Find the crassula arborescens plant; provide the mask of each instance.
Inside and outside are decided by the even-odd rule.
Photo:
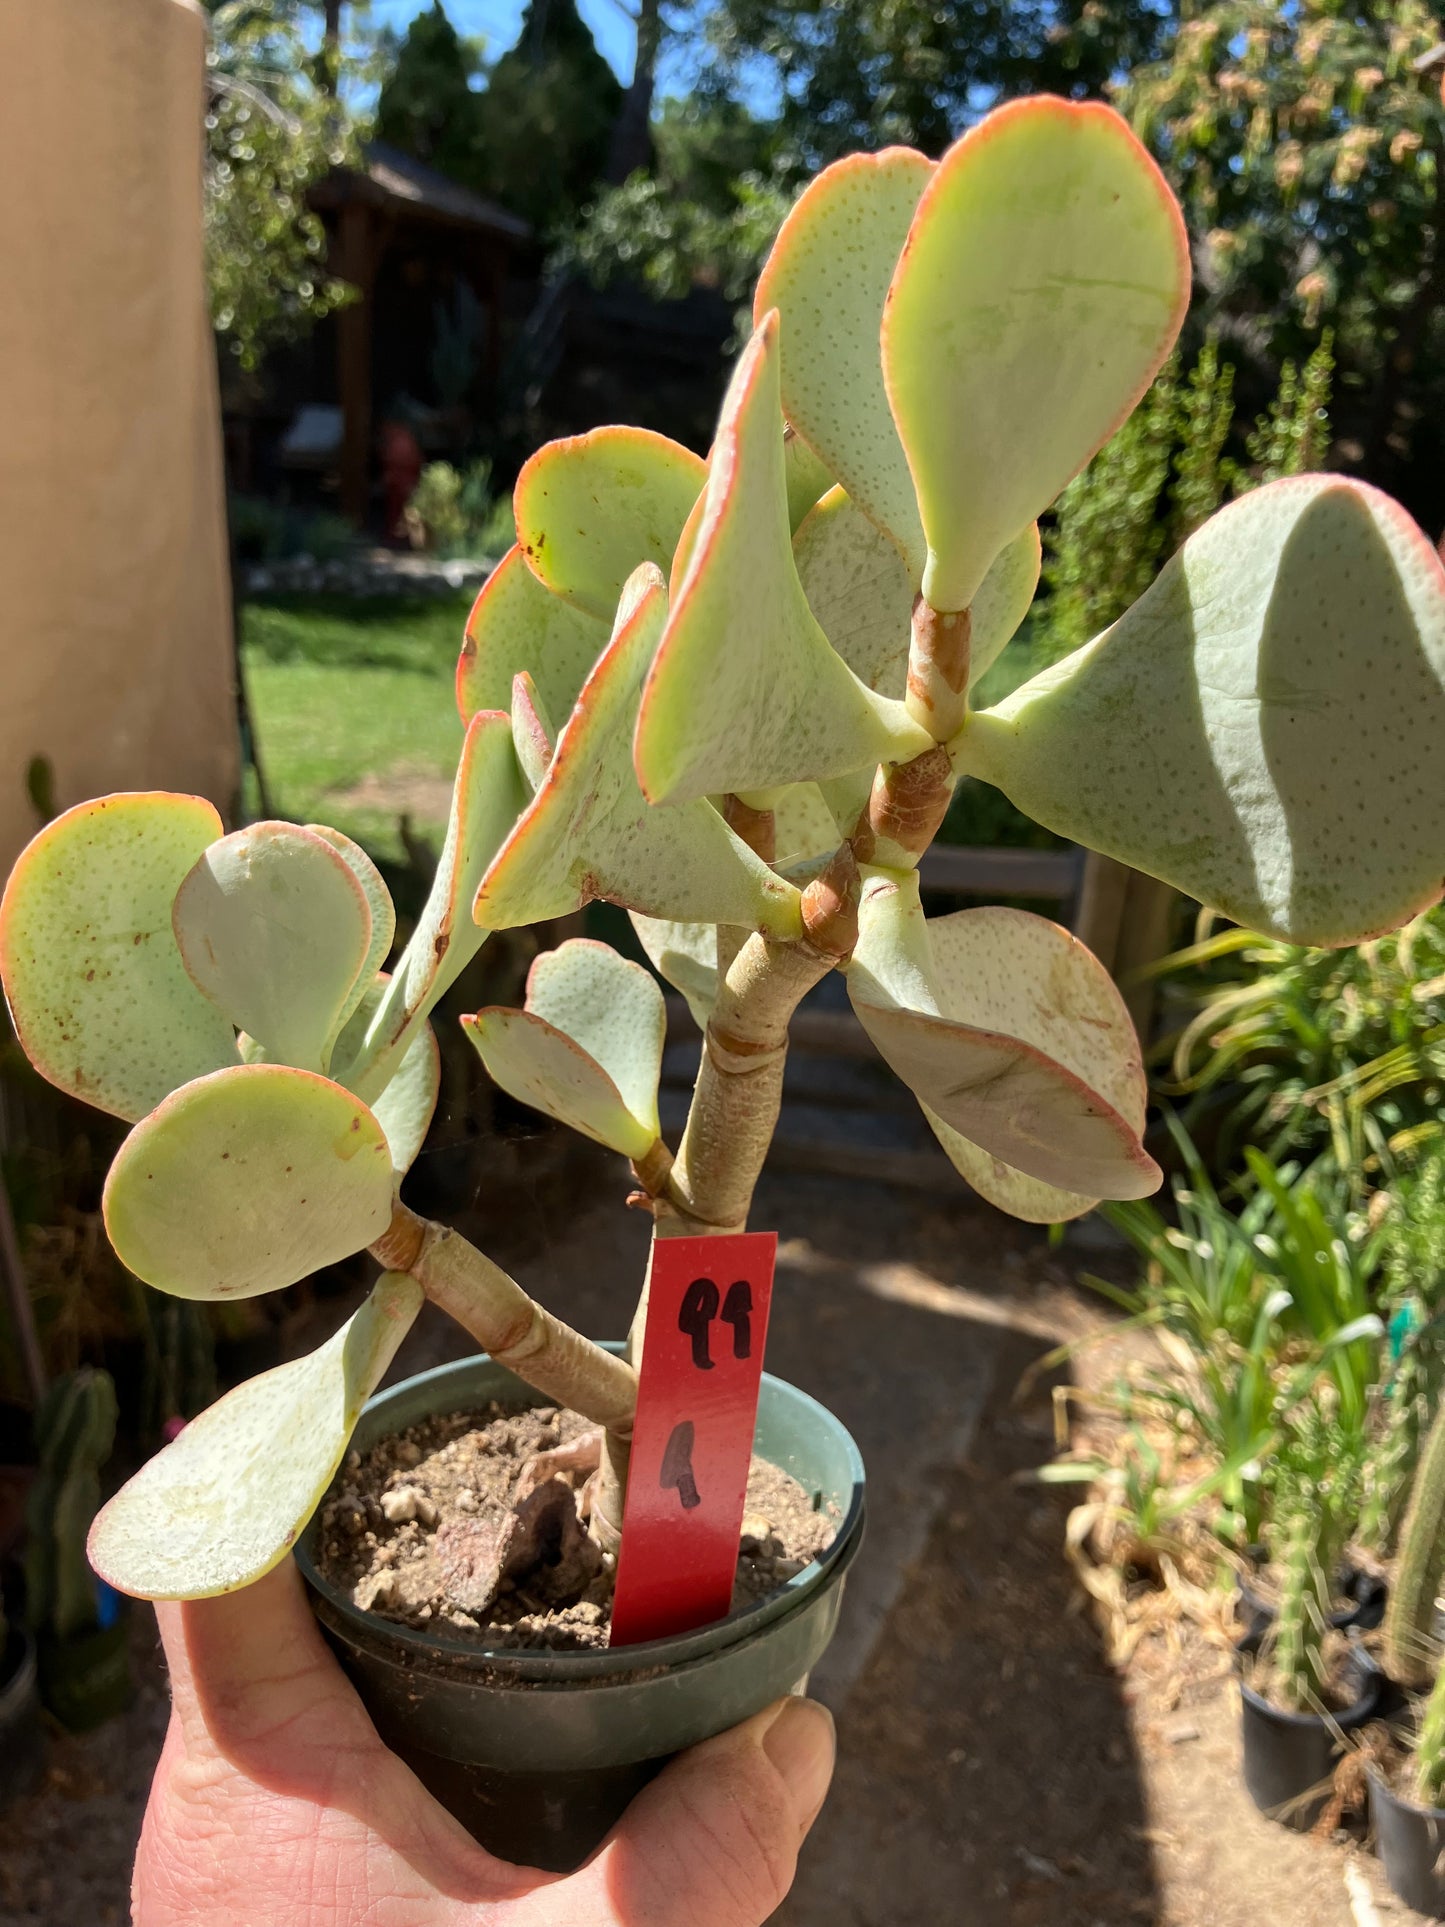
[[[1138,402],[1171,350],[1189,298],[1185,229],[1162,176],[1111,110],[1037,98],[995,111],[937,163],[904,148],[842,161],[812,183],[779,233],[707,462],[654,433],[611,427],[547,446],[524,467],[515,494],[518,541],[479,596],[456,677],[467,732],[445,848],[425,914],[388,978],[392,910],[371,863],[334,831],[265,822],[227,836],[207,804],[165,794],[108,798],[59,817],[24,855],[5,896],[0,954],[20,1040],[53,1081],[135,1122],[106,1185],[106,1221],[122,1259],[160,1289],[210,1298],[270,1290],[366,1246],[386,1273],[349,1325],[317,1353],[241,1387],[200,1417],[109,1504],[91,1540],[96,1564],[117,1586],[161,1597],[244,1586],[281,1557],[335,1469],[356,1414],[426,1294],[548,1397],[570,1403],[606,1433],[592,1527],[615,1543],[636,1382],[632,1365],[574,1334],[457,1235],[413,1216],[397,1195],[436,1098],[430,1008],[489,931],[557,917],[599,897],[625,906],[658,973],[682,992],[707,1036],[691,1110],[674,1156],[657,1125],[664,1005],[654,977],[599,944],[573,941],[537,960],[523,1010],[482,1009],[466,1027],[499,1085],[629,1158],[661,1236],[741,1228],[776,1119],[790,1014],[825,973],[842,967],[858,1017],[973,1187],[1016,1216],[1050,1222],[1154,1190],[1138,1043],[1107,973],[1065,930],[1008,908],[923,918],[916,869],[962,774],[987,779],[1051,829],[1156,874],[1246,925],[1312,944],[1343,944],[1394,926],[1439,895],[1445,859],[1445,578],[1430,546],[1397,505],[1366,486],[1317,474],[1258,489],[1202,526],[1110,630],[991,710],[974,713],[968,690],[1019,628],[1038,584],[1038,518]]]

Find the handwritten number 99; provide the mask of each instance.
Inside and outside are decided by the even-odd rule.
[[[745,1360],[751,1357],[751,1316],[753,1304],[751,1288],[745,1279],[732,1283],[723,1299],[715,1282],[705,1278],[693,1280],[684,1295],[679,1312],[678,1328],[691,1339],[693,1366],[699,1370],[712,1370],[715,1362],[710,1354],[710,1327],[717,1317],[732,1328],[732,1354],[735,1360]]]

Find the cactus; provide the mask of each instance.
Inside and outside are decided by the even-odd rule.
[[[1333,1580],[1356,1520],[1361,1497],[1363,1468],[1360,1449],[1322,1406],[1311,1399],[1294,1411],[1279,1451],[1275,1488],[1275,1511],[1268,1532],[1280,1587],[1271,1661],[1271,1681],[1276,1699],[1289,1710],[1320,1710],[1325,1704],[1330,1669],[1326,1643],[1333,1603]]]
[[[91,1556],[115,1586],[150,1597],[192,1597],[246,1585],[281,1559],[338,1466],[356,1415],[426,1295],[549,1399],[571,1405],[609,1433],[591,1529],[615,1548],[636,1390],[634,1365],[572,1332],[466,1240],[413,1214],[398,1194],[431,1120],[439,1075],[429,1013],[490,933],[611,900],[631,913],[643,949],[708,1034],[682,1140],[663,1142],[656,1103],[665,1010],[656,976],[595,943],[573,941],[537,961],[521,1010],[479,1010],[466,1029],[498,1085],[628,1160],[660,1235],[741,1229],[778,1113],[789,1020],[811,987],[841,969],[858,1018],[970,1185],[1005,1211],[1049,1224],[1154,1189],[1139,1044],[1108,974],[1071,936],[1041,918],[993,907],[925,920],[916,872],[961,777],[985,779],[1046,827],[1162,878],[1241,923],[1300,943],[1343,944],[1394,926],[1439,895],[1445,867],[1445,570],[1399,506],[1346,476],[1302,475],[1254,490],[1203,523],[1110,629],[988,710],[969,692],[1023,624],[1039,578],[1038,520],[1130,413],[1170,355],[1189,300],[1189,256],[1180,209],[1144,148],[1108,107],[1041,98],[999,107],[936,162],[907,148],[848,158],[819,174],[782,224],[706,461],[653,432],[610,426],[539,450],[514,493],[517,538],[470,615],[455,684],[465,735],[439,870],[413,935],[388,975],[394,917],[383,881],[361,849],[325,826],[258,823],[229,834],[199,798],[135,793],[82,804],[53,820],[21,857],[0,904],[0,969],[21,1043],[43,1075],[132,1125],[104,1188],[107,1231],[123,1262],[150,1286],[192,1300],[264,1293],[365,1248],[386,1273],[349,1326],[316,1352],[240,1387],[199,1416],[100,1513]]]
[[[55,1381],[47,1391],[35,1419],[40,1468],[28,1499],[27,1606],[33,1628],[65,1640],[96,1627],[96,1582],[86,1557],[86,1537],[100,1505],[100,1474],[112,1450],[117,1414],[114,1386],[107,1372],[84,1367]]]

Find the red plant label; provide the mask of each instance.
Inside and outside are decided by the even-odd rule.
[[[686,1632],[725,1616],[730,1607],[756,1418],[777,1243],[775,1232],[667,1239],[655,1241],[610,1644],[623,1645]]]

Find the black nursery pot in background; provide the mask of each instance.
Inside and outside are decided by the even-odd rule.
[[[0,1811],[32,1788],[39,1777],[44,1758],[44,1745],[35,1643],[29,1634],[12,1626],[7,1636],[0,1632]]]
[[[747,1611],[689,1634],[604,1652],[489,1650],[447,1629],[419,1631],[364,1612],[320,1576],[315,1563],[319,1512],[301,1538],[297,1555],[319,1622],[360,1693],[383,1739],[487,1850],[516,1863],[569,1872],[597,1846],[633,1797],[674,1754],[732,1726],[802,1685],[836,1630],[845,1573],[862,1542],[865,1476],[857,1448],[843,1426],[815,1400],[764,1373],[754,1451],[795,1478],[838,1522],[832,1546],[784,1586]],[[514,1410],[546,1402],[508,1370],[481,1356],[424,1373],[372,1399],[358,1423],[352,1446],[361,1451],[427,1417],[481,1408],[495,1400]]]
[[[1356,1647],[1346,1658],[1346,1683],[1353,1696],[1350,1704],[1327,1718],[1317,1714],[1278,1709],[1240,1678],[1243,1776],[1249,1794],[1259,1811],[1300,1833],[1311,1830],[1329,1798],[1331,1777],[1344,1749],[1343,1739],[1379,1716],[1384,1677],[1366,1652]],[[1250,1632],[1237,1648],[1240,1658],[1254,1657],[1265,1637],[1262,1629]]]
[[[1445,1851],[1445,1811],[1424,1808],[1396,1794],[1374,1770],[1369,1774],[1370,1816],[1380,1856],[1391,1890],[1412,1909],[1431,1918],[1445,1918],[1445,1877],[1438,1868]]]

